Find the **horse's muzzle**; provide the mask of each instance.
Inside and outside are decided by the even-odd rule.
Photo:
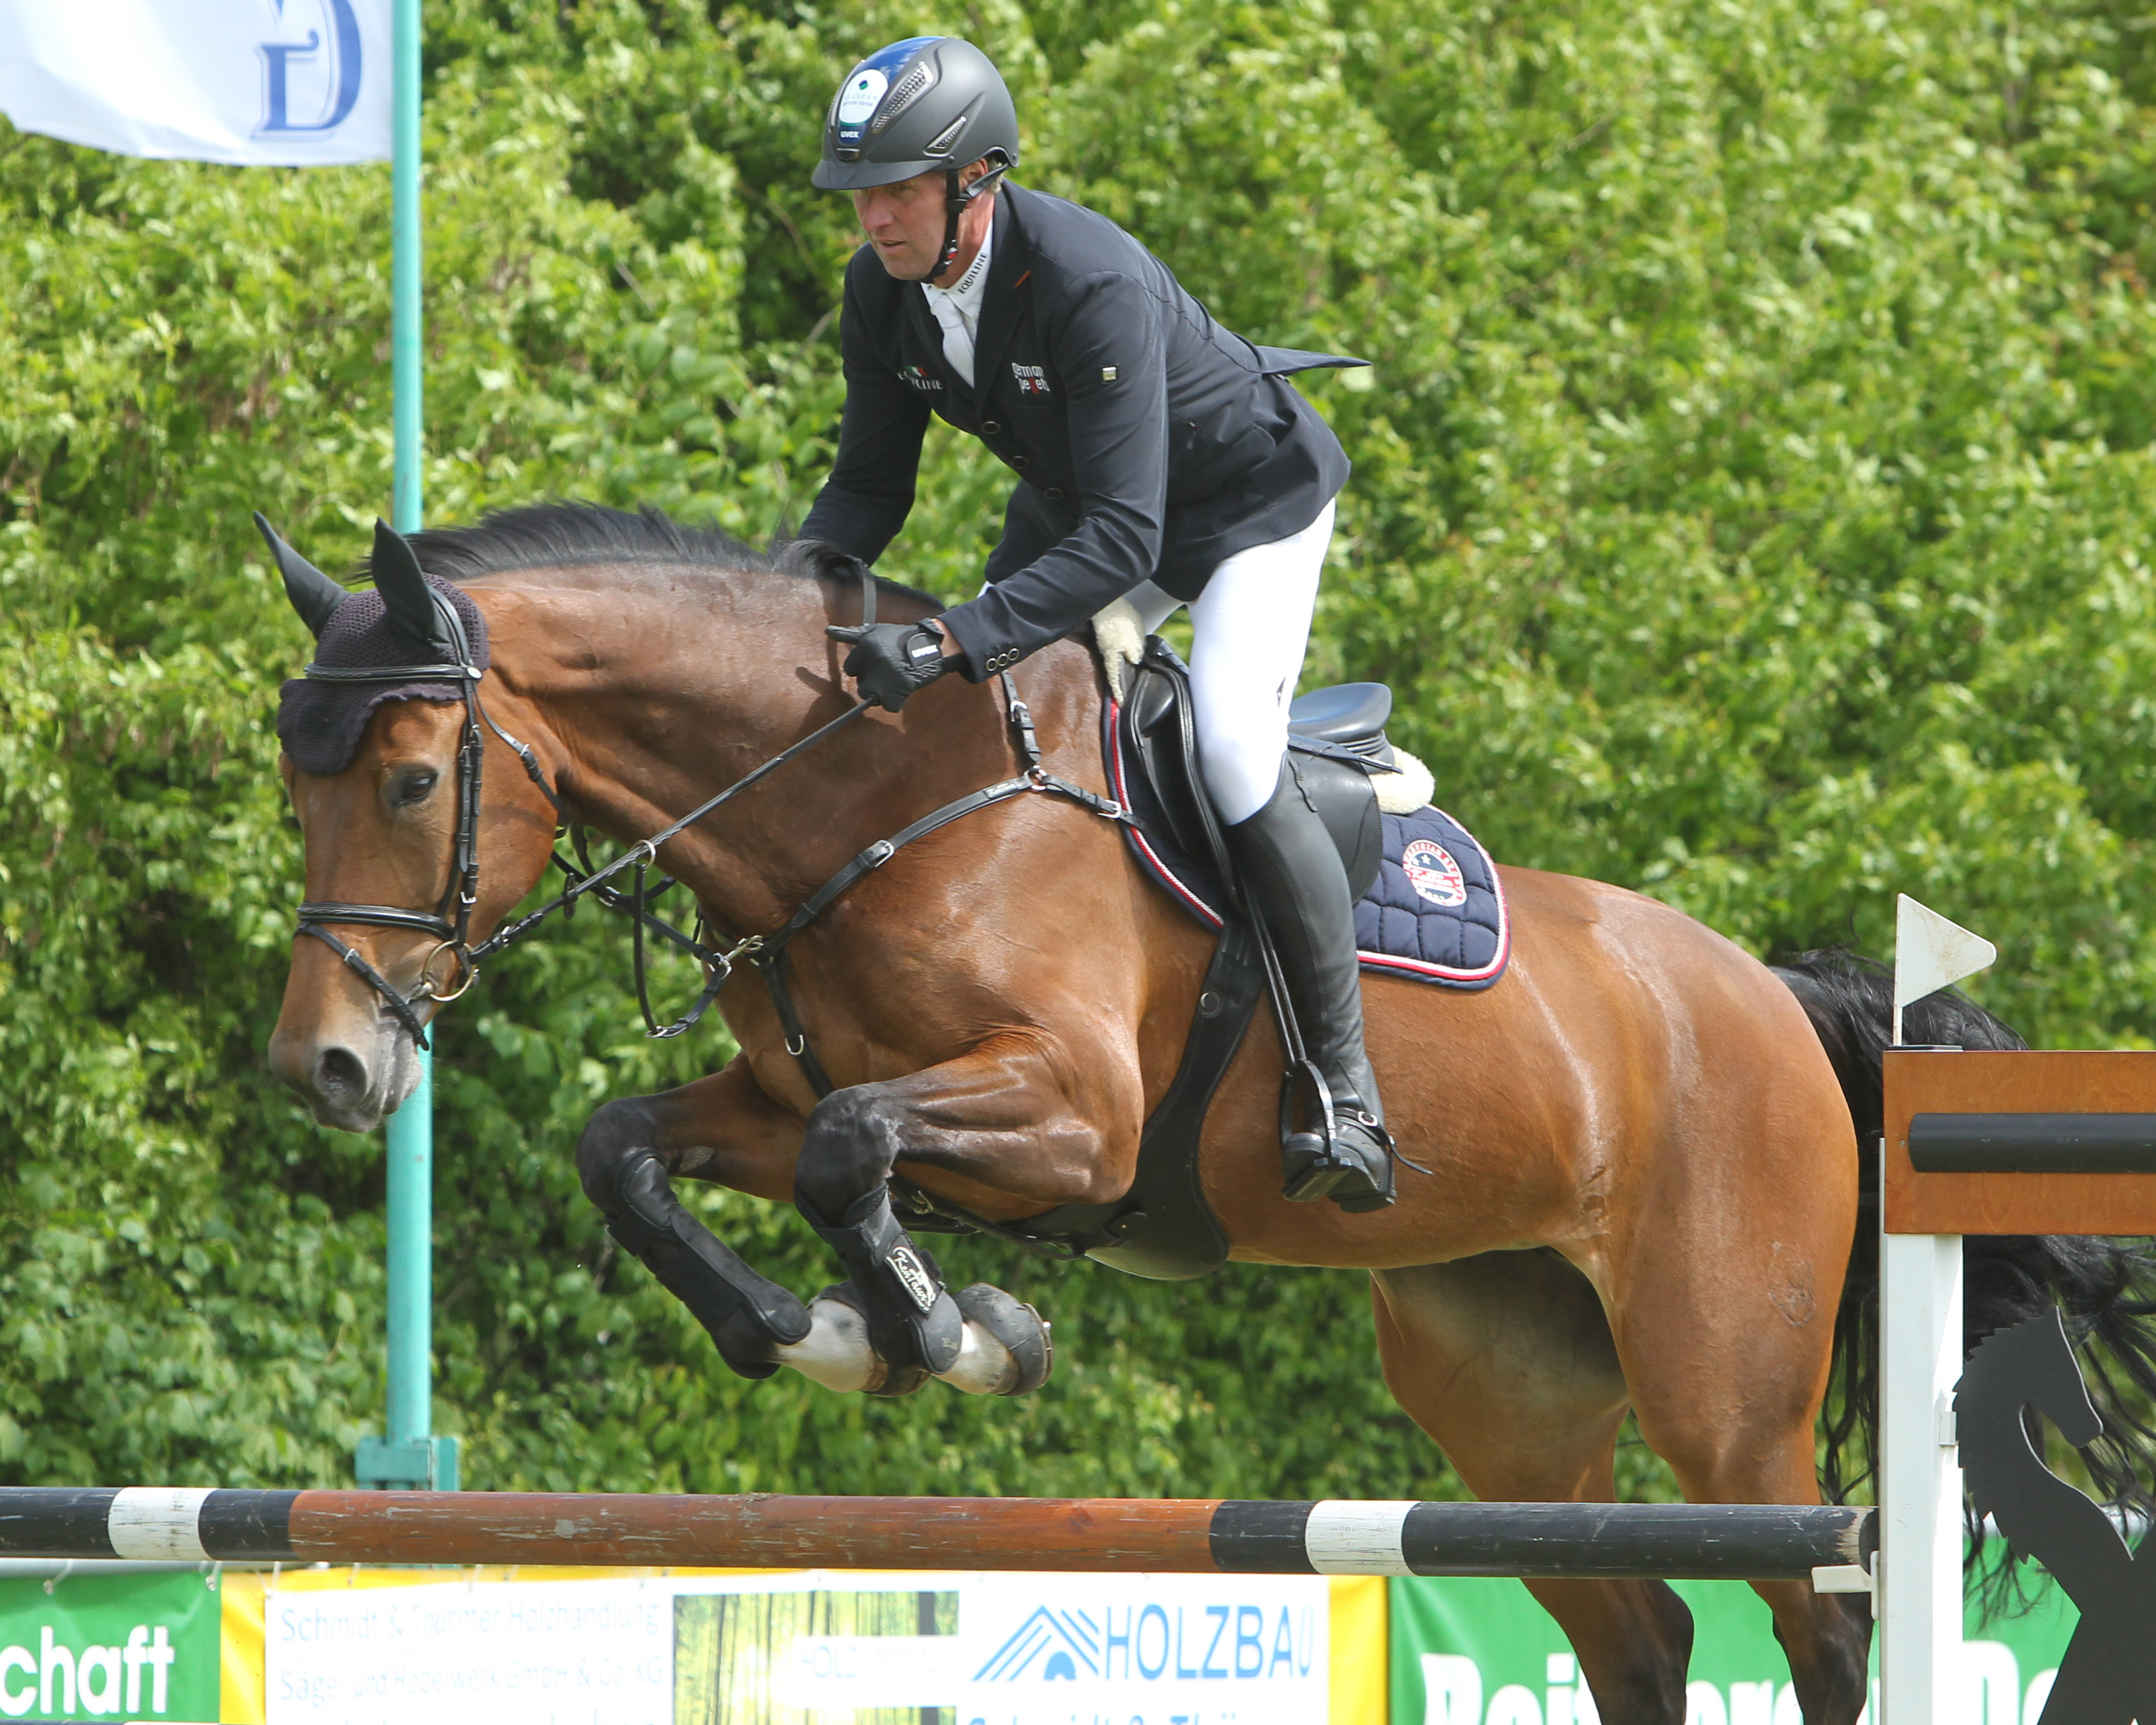
[[[386,1034],[365,1034],[362,1026],[350,1026],[346,1034],[316,1036],[287,1033],[281,1025],[270,1044],[270,1064],[278,1077],[305,1100],[319,1125],[355,1132],[369,1132],[413,1092],[419,1078],[418,1061],[409,1038],[389,1025]]]

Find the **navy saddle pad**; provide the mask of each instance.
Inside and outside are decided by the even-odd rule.
[[[1495,865],[1479,841],[1443,810],[1426,805],[1409,815],[1381,814],[1383,840],[1377,877],[1354,908],[1358,955],[1365,970],[1469,991],[1488,988],[1501,978],[1509,957],[1509,917]],[[1112,701],[1103,727],[1106,768],[1115,796],[1133,812],[1137,824],[1124,828],[1132,850],[1146,870],[1204,925],[1218,930],[1225,896],[1212,872],[1176,849],[1158,798],[1129,760]]]

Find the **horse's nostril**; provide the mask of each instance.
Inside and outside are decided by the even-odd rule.
[[[362,1094],[367,1086],[366,1067],[357,1055],[348,1049],[341,1046],[328,1049],[320,1055],[316,1080],[319,1091],[326,1099],[336,1100]]]

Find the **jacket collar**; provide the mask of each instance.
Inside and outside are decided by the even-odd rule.
[[[1006,179],[998,190],[994,223],[994,240],[977,332],[974,368],[976,398],[985,401],[1017,321],[1019,306],[1019,290],[1033,267],[1032,249],[1024,230],[1024,210],[1029,195]]]

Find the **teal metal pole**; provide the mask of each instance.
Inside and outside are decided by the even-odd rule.
[[[431,1199],[433,1151],[431,1055],[420,1049],[418,1083],[387,1125],[388,1297],[387,1439],[362,1439],[356,1469],[362,1486],[458,1487],[456,1442],[431,1436]],[[423,526],[424,334],[421,205],[421,0],[394,0],[393,55],[393,280],[392,375],[393,398],[393,525],[402,533]]]
[[[422,472],[423,437],[423,334],[420,109],[421,39],[420,0],[394,0],[393,126],[393,316],[392,347],[394,446],[393,525],[399,532],[416,532],[423,525]]]
[[[393,1448],[427,1442],[431,1425],[431,1189],[432,1179],[431,1061],[426,1051],[419,1050],[420,1076],[417,1087],[388,1122],[388,1334],[387,1436]]]

